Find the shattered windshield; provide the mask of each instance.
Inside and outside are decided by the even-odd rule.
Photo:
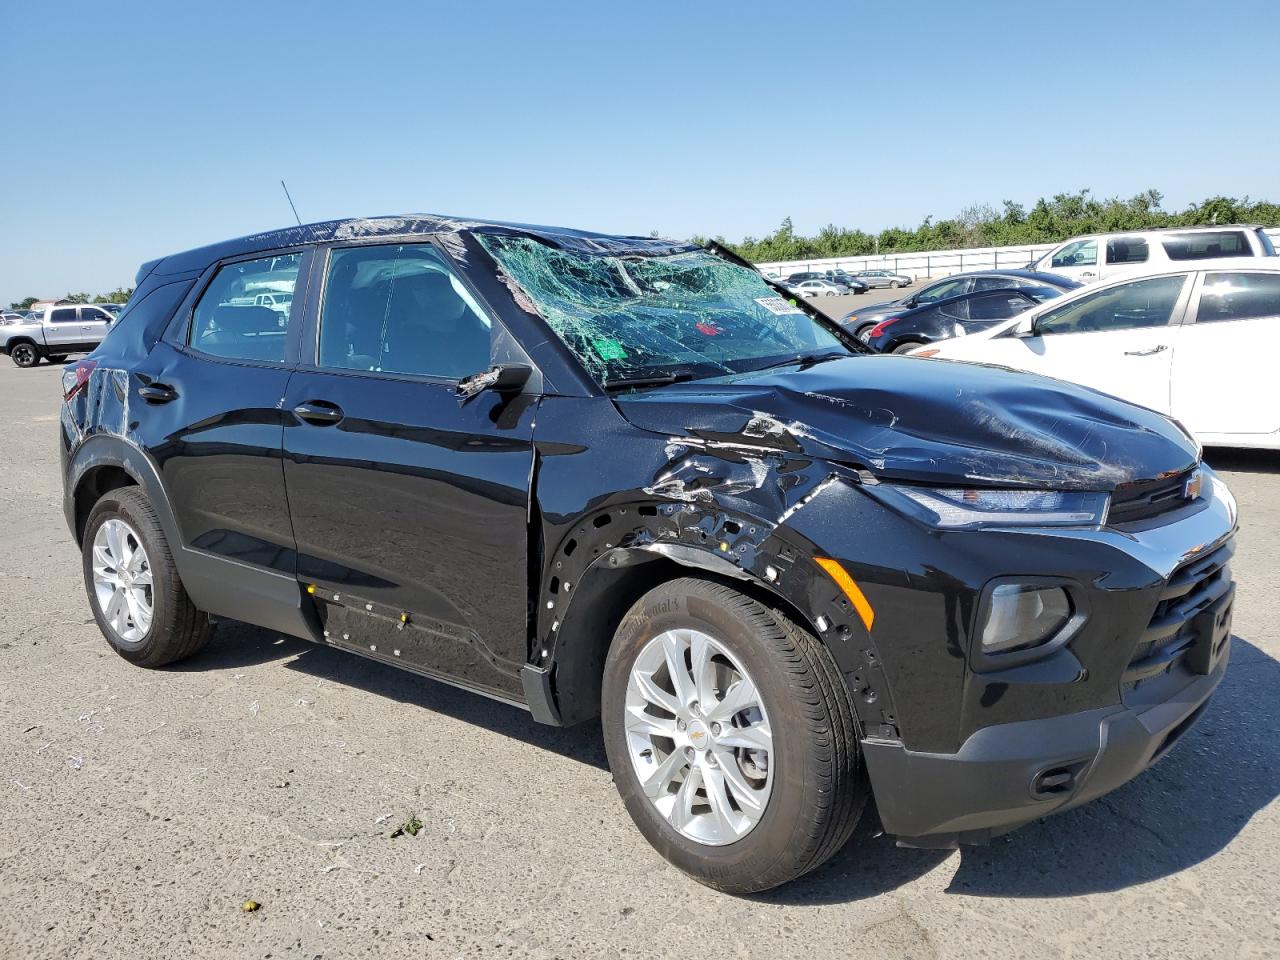
[[[704,250],[660,256],[601,256],[562,251],[527,237],[483,235],[478,238],[511,280],[515,281],[593,377],[603,384],[647,377],[703,377],[754,370],[794,358],[826,354],[849,355],[837,337],[766,285],[756,271],[736,265]]]

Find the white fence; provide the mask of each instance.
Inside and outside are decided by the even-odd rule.
[[[755,265],[762,271],[785,277],[796,272],[820,272],[830,269],[842,269],[848,272],[873,269],[886,269],[918,279],[976,270],[1022,268],[1059,244],[1043,244],[934,251],[765,263]],[[1280,249],[1280,228],[1270,228],[1265,231]]]

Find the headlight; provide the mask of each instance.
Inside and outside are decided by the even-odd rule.
[[[990,593],[980,637],[982,653],[986,655],[996,654],[1037,646],[1058,636],[1071,620],[1073,613],[1071,601],[1066,591],[1060,586],[1040,586],[1022,583],[1002,583],[995,586]]]
[[[1105,523],[1110,495],[1104,492],[932,488],[881,483],[864,487],[867,492],[925,521],[941,528],[960,529],[994,526],[1099,526]]]

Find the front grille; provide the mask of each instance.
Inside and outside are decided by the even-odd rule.
[[[1234,541],[1229,541],[1208,554],[1189,561],[1176,569],[1167,582],[1148,625],[1138,643],[1122,678],[1122,693],[1127,699],[1145,686],[1184,667],[1194,673],[1208,673],[1228,639],[1233,591],[1229,562],[1235,548]]]
[[[1112,525],[1122,525],[1150,519],[1187,505],[1189,501],[1185,496],[1187,484],[1200,467],[1196,466],[1171,477],[1120,484],[1113,492],[1107,522]]]

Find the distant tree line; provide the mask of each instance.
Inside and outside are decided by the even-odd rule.
[[[774,232],[762,238],[748,237],[734,244],[719,236],[715,240],[755,263],[964,248],[1054,243],[1082,234],[1154,228],[1239,223],[1280,226],[1280,204],[1227,197],[1213,197],[1179,211],[1164,211],[1160,192],[1151,189],[1128,199],[1097,199],[1088,189],[1039,199],[1029,211],[1020,204],[1006,199],[998,210],[987,204],[973,205],[952,218],[935,221],[930,215],[913,229],[893,227],[874,234],[829,224],[813,236],[797,235],[788,216]]]
[[[135,288],[119,287],[109,293],[96,295],[83,292],[65,294],[58,302],[70,304],[101,303],[110,303],[123,304],[127,303]],[[9,305],[11,310],[28,310],[34,304],[44,298],[28,297],[20,301],[13,302]]]

